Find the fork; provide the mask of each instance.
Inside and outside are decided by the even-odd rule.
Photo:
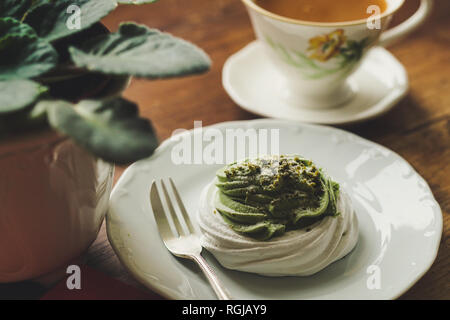
[[[154,215],[159,231],[161,237],[168,250],[175,256],[192,260],[197,263],[209,282],[217,296],[221,300],[231,300],[231,297],[221,283],[212,269],[201,255],[202,248],[198,234],[194,228],[179,194],[172,179],[168,178],[176,201],[182,215],[182,219],[188,230],[184,229],[178,218],[166,187],[163,180],[161,178],[161,185],[168,209],[174,225],[177,232],[175,233],[171,230],[166,213],[160,198],[156,182],[154,179],[150,189],[150,200]]]

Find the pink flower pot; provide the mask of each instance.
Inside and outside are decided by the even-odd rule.
[[[60,268],[83,253],[96,238],[107,210],[109,197],[112,186],[114,166],[96,158],[78,146],[71,140],[52,131],[34,132],[0,144],[0,282],[12,282],[36,278],[50,273]]]

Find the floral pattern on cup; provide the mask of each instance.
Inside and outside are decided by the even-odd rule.
[[[338,29],[330,33],[317,36],[309,39],[309,46],[305,52],[301,52],[294,50],[287,49],[282,45],[273,41],[270,37],[266,36],[266,41],[275,52],[280,56],[282,60],[290,65],[295,67],[301,71],[303,76],[308,79],[318,79],[341,72],[343,77],[353,70],[353,68],[361,59],[365,49],[373,42],[367,37],[359,41],[349,40],[345,34],[343,29]],[[333,67],[324,65],[330,61],[334,62]]]
[[[346,37],[344,34],[344,30],[338,29],[329,34],[321,35],[309,39],[309,48],[307,49],[310,53],[309,58],[324,62],[334,57],[339,54],[340,48],[344,45],[346,41]]]

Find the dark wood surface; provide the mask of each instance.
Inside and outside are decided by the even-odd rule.
[[[450,97],[450,0],[436,0],[433,15],[424,26],[407,39],[388,49],[406,66],[410,79],[410,93],[392,111],[377,119],[345,129],[390,148],[406,159],[428,182],[443,211],[444,219],[444,231],[437,258],[430,271],[401,298],[408,299],[450,299],[450,255],[449,251],[450,241]],[[221,70],[226,59],[255,38],[245,9],[240,0],[161,0],[155,4],[140,6],[121,6],[103,21],[113,31],[121,21],[133,21],[157,28],[192,41],[204,49],[210,56],[213,62],[212,70],[205,75],[181,79],[152,82],[134,79],[124,96],[138,103],[142,114],[151,119],[161,140],[168,138],[176,128],[193,128],[193,120],[202,120],[204,125],[233,120],[253,119],[257,117],[241,109],[230,100],[221,84]],[[109,244],[103,226],[97,239],[86,255],[87,264],[129,284],[141,287],[121,265]],[[0,286],[0,296],[21,297],[32,297],[34,292],[27,284]],[[394,24],[408,17],[418,7],[418,0],[408,0],[394,20]],[[120,175],[124,168],[116,168],[116,180]]]

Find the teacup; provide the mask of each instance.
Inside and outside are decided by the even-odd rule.
[[[332,23],[301,21],[277,15],[260,7],[252,0],[242,0],[248,10],[257,39],[263,43],[269,60],[273,63],[283,76],[285,80],[280,95],[296,106],[310,108],[330,108],[339,106],[351,99],[357,89],[357,84],[353,84],[349,79],[350,75],[360,66],[370,48],[376,45],[386,46],[402,38],[416,29],[429,15],[432,5],[432,0],[421,0],[421,5],[415,14],[399,25],[386,31],[393,14],[403,5],[404,0],[386,0],[387,6],[386,10],[375,17],[353,21]]]

